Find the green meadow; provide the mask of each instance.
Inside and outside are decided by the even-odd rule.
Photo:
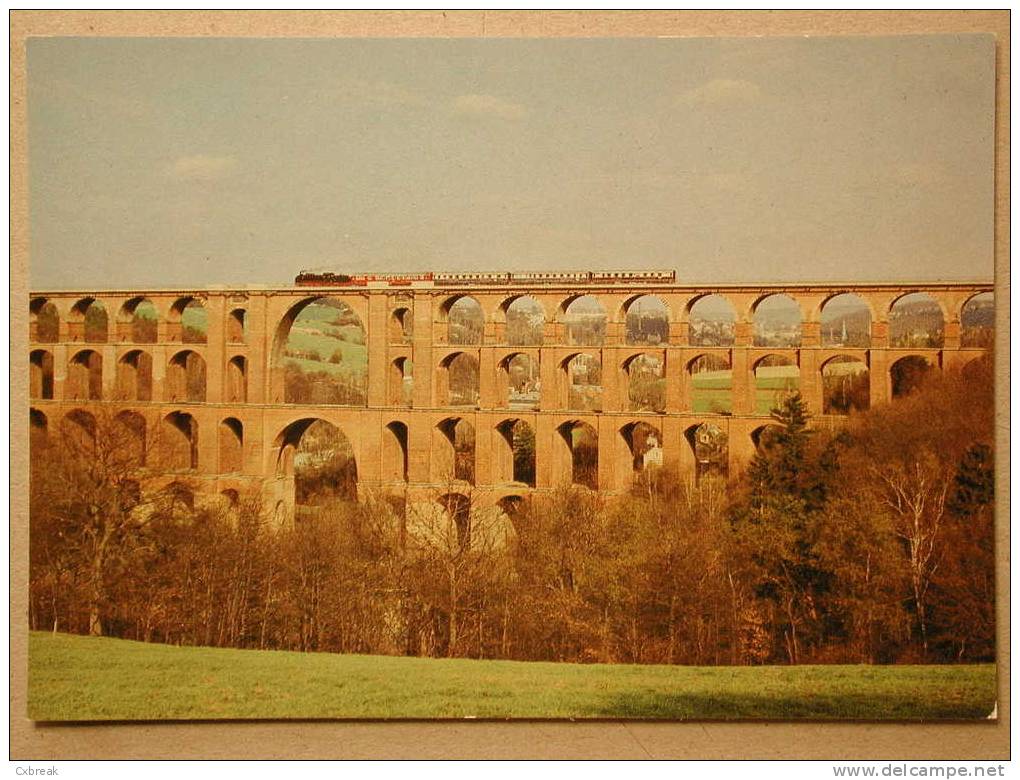
[[[915,666],[815,666],[711,667],[578,664],[346,655],[168,646],[114,639],[34,632],[29,635],[29,717],[40,721],[87,720],[300,718],[499,718],[821,719],[910,720],[986,718],[995,703],[995,665]]]

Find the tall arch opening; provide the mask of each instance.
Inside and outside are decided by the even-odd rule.
[[[502,482],[508,481],[535,486],[535,435],[531,426],[525,420],[504,420],[497,427],[505,446],[500,454],[498,469]]]
[[[245,310],[241,308],[237,308],[230,311],[227,318],[227,342],[231,344],[242,344],[246,343],[246,336],[247,314]]]
[[[916,392],[925,382],[928,378],[931,370],[931,365],[926,359],[920,356],[912,355],[898,359],[890,368],[891,390],[893,399],[901,398]]]
[[[48,350],[33,350],[30,354],[30,390],[29,397],[35,399],[54,399],[54,365],[53,356]]]
[[[243,448],[244,444],[243,425],[241,421],[233,416],[221,420],[218,433],[219,467],[219,473],[240,473],[243,469]]]
[[[756,450],[761,453],[766,453],[772,450],[775,446],[777,437],[782,431],[780,427],[774,424],[767,424],[758,427],[752,431],[751,436],[752,442]]]
[[[592,490],[598,490],[598,435],[594,428],[587,423],[579,421],[570,421],[558,426],[558,432],[569,450],[571,467],[570,474],[571,484],[584,486]]]
[[[830,298],[823,304],[820,314],[821,343],[823,347],[840,347],[869,348],[871,339],[871,310],[863,298],[853,293],[841,293]]]
[[[859,359],[845,355],[832,357],[822,365],[823,414],[846,415],[856,411],[864,411],[870,408],[870,376],[868,366]]]
[[[459,418],[449,418],[437,424],[437,429],[449,446],[435,448],[433,454],[437,459],[437,474],[439,479],[463,481],[471,484],[475,484],[476,442],[475,430],[469,421]]]
[[[686,429],[685,436],[694,456],[696,467],[695,475],[698,480],[707,476],[714,476],[725,478],[728,474],[728,463],[729,455],[728,436],[722,428],[712,423],[703,423]]]
[[[449,493],[440,497],[439,504],[452,522],[455,530],[459,549],[466,550],[471,547],[471,500],[466,496],[459,493]]]
[[[483,341],[485,317],[484,312],[479,302],[471,296],[464,295],[448,300],[440,310],[445,317],[447,325],[447,342],[452,345],[480,345]]]
[[[69,452],[72,456],[80,458],[95,458],[97,442],[97,425],[95,416],[90,412],[80,409],[75,409],[65,415],[60,425],[61,447]]]
[[[628,360],[624,366],[628,379],[629,408],[633,411],[650,411],[660,413],[665,411],[666,392],[665,364],[662,357],[648,354],[639,354]]]
[[[567,395],[567,408],[576,411],[601,411],[603,407],[603,391],[601,362],[597,356],[585,352],[567,358],[561,366],[566,375]]]
[[[158,336],[158,312],[152,301],[144,297],[137,297],[125,302],[118,315],[118,336],[121,340],[136,343],[156,343]]]
[[[607,324],[607,317],[606,310],[598,299],[591,295],[582,295],[569,300],[562,309],[561,319],[564,323],[566,332],[566,344],[574,346],[602,346],[605,340]]]
[[[960,316],[961,328],[961,347],[993,349],[994,343],[995,309],[994,294],[990,292],[983,292],[975,295],[966,301],[962,307]]]
[[[384,439],[383,462],[383,480],[390,482],[408,482],[409,451],[409,438],[407,425],[399,420],[387,424]]]
[[[669,309],[659,296],[649,294],[637,297],[626,306],[625,329],[625,342],[630,345],[656,346],[669,343]]]
[[[115,415],[113,428],[116,438],[112,444],[111,449],[122,466],[129,470],[145,467],[147,459],[147,424],[145,418],[139,413],[128,410]]]
[[[800,370],[795,360],[789,356],[776,354],[763,356],[754,364],[755,390],[755,414],[769,414],[771,410],[782,405],[787,398],[800,389]]]
[[[247,362],[245,356],[237,355],[229,359],[227,364],[226,389],[227,401],[234,403],[247,403]]]
[[[273,365],[282,375],[282,399],[285,403],[320,405],[366,405],[367,399],[368,358],[364,326],[355,311],[345,303],[333,297],[321,297],[306,300],[293,306],[279,325],[274,344]],[[281,395],[278,387],[274,392],[274,397]]]
[[[295,503],[300,507],[316,506],[337,501],[357,501],[357,466],[353,448],[341,429],[323,419],[307,418],[290,424],[277,438],[277,475],[294,479]]]
[[[694,301],[689,310],[688,338],[690,346],[713,347],[729,347],[734,344],[735,336],[736,311],[728,299],[718,294],[709,294]]]
[[[132,350],[121,357],[117,365],[117,395],[119,399],[133,401],[151,401],[153,397],[153,382],[152,357],[145,350]]]
[[[759,301],[754,308],[753,320],[754,346],[772,348],[788,348],[801,346],[802,314],[800,306],[790,295],[779,293],[767,296]]]
[[[389,320],[388,333],[390,344],[400,344],[404,345],[411,344],[413,340],[413,314],[409,307],[402,306],[393,310]]]
[[[57,343],[60,337],[59,332],[60,316],[56,305],[44,298],[35,298],[30,303],[30,340],[39,343]]]
[[[480,398],[480,376],[478,359],[474,355],[463,352],[457,352],[445,358],[441,364],[441,369],[438,376],[441,386],[437,395],[446,406],[477,406]]]
[[[162,465],[169,470],[194,470],[198,468],[198,425],[193,416],[185,412],[176,411],[166,415],[161,422],[159,445]]]
[[[201,301],[194,297],[186,297],[178,300],[171,306],[168,318],[168,337],[171,342],[202,344],[207,343],[208,321],[208,313]]]
[[[70,321],[73,326],[72,341],[82,340],[88,343],[105,343],[109,341],[109,318],[106,310],[102,303],[93,298],[86,298],[76,303],[72,308]]]
[[[390,364],[387,380],[388,388],[387,395],[389,404],[395,406],[403,406],[410,407],[413,402],[414,379],[413,374],[413,361],[409,356],[395,358]]]
[[[539,346],[543,344],[544,335],[545,313],[540,303],[533,297],[526,295],[521,295],[504,304],[504,312],[506,324],[506,343],[511,346]]]
[[[67,380],[66,397],[75,400],[101,400],[103,392],[103,373],[102,356],[94,350],[82,350],[72,357],[70,362]]]
[[[41,411],[34,408],[30,408],[29,413],[29,431],[30,435],[29,440],[30,452],[39,453],[48,443],[48,417]]]
[[[503,359],[500,364],[501,374],[505,377],[508,406],[513,409],[535,409],[539,407],[541,395],[541,384],[539,364],[527,354],[521,353],[516,353]]]
[[[166,378],[166,396],[168,401],[205,402],[206,398],[207,377],[205,360],[198,353],[191,350],[183,350],[172,357],[169,363]]]
[[[733,403],[732,392],[733,376],[732,367],[728,356],[710,353],[696,357],[688,363],[688,371],[690,378],[691,409],[696,413],[721,414],[732,414]]]
[[[943,346],[944,338],[945,321],[943,312],[937,301],[929,293],[919,292],[905,295],[896,300],[890,310],[889,317],[889,343],[891,347],[904,348],[937,348]]]
[[[658,470],[663,464],[663,441],[660,429],[645,422],[638,422],[626,425],[621,429],[621,433],[631,454],[632,462],[632,468],[636,476],[642,477],[650,482],[654,480]]]

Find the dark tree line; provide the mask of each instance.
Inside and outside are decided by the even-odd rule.
[[[142,459],[117,442],[115,427],[98,416],[94,430],[32,439],[30,625],[35,629],[111,635],[145,641],[252,648],[589,662],[708,664],[954,662],[994,659],[993,416],[991,365],[933,379],[907,398],[856,416],[838,432],[813,429],[798,395],[773,412],[775,428],[741,476],[684,481],[663,472],[627,500],[608,501],[582,488],[565,489],[510,509],[510,517],[481,508],[476,495],[447,503],[448,514],[417,514],[382,500],[323,500],[304,510],[292,527],[274,528],[256,501],[225,509],[196,509],[183,489],[146,491]]]

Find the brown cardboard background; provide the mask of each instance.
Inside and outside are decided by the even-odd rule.
[[[996,201],[997,401],[1000,415],[997,441],[999,702],[997,723],[910,725],[905,724],[553,722],[478,723],[264,722],[37,725],[26,719],[27,577],[27,372],[11,370],[11,633],[10,756],[15,759],[130,758],[697,758],[701,759],[842,758],[956,759],[1009,758],[1009,210],[1009,10],[991,11],[650,11],[646,12],[506,11],[233,12],[11,11],[11,366],[20,366],[27,339],[28,220],[24,42],[27,36],[85,35],[90,36],[487,37],[735,36],[912,34],[986,32],[997,35]]]

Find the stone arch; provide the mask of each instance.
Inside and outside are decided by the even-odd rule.
[[[786,348],[799,347],[801,343],[803,314],[800,304],[790,295],[785,293],[771,293],[758,299],[752,307],[753,343],[755,347],[778,348]]]
[[[54,396],[54,359],[52,353],[47,350],[38,349],[30,351],[30,390],[29,397],[33,399],[52,400]]]
[[[500,361],[499,366],[500,375],[506,388],[508,407],[516,409],[535,409],[539,407],[541,396],[541,383],[540,364],[528,354],[519,352],[508,355]]]
[[[621,312],[625,325],[625,344],[632,345],[658,346],[669,344],[669,334],[670,308],[662,298],[654,294],[644,294],[631,297],[624,305]]]
[[[520,419],[508,419],[499,423],[496,427],[500,435],[497,440],[502,445],[496,455],[496,471],[500,482],[522,483],[534,488],[536,482],[535,447],[535,434],[530,424]]]
[[[583,421],[571,420],[558,425],[557,430],[568,451],[570,459],[570,484],[581,485],[597,492],[599,481],[599,454],[598,433],[591,425]]]
[[[175,480],[167,485],[162,491],[164,497],[168,505],[168,512],[175,517],[188,517],[195,509],[195,492],[191,485]]]
[[[412,407],[414,382],[413,369],[413,362],[410,356],[401,356],[391,361],[388,379],[388,401],[389,405]]]
[[[733,407],[733,376],[732,365],[728,354],[706,353],[691,359],[686,366],[690,379],[690,390],[691,408],[694,413],[731,414]]]
[[[869,348],[871,341],[871,326],[873,315],[871,306],[867,299],[855,293],[849,292],[841,292],[828,297],[822,302],[819,312],[821,346],[826,347],[840,347]]]
[[[114,429],[116,433],[116,438],[113,444],[114,453],[124,466],[130,469],[146,466],[148,448],[147,429],[147,423],[145,419],[140,413],[130,410],[126,410],[118,413],[114,418]]]
[[[390,344],[411,344],[413,340],[413,312],[409,306],[397,306],[391,313],[388,325],[388,339]]]
[[[665,412],[666,392],[665,359],[661,354],[640,353],[627,359],[622,367],[627,376],[629,404],[632,411],[650,411],[660,413]]]
[[[68,319],[71,341],[83,341],[87,343],[107,343],[109,339],[109,317],[105,307],[99,300],[93,297],[87,297],[78,301],[73,305]]]
[[[438,500],[439,505],[452,521],[457,535],[457,543],[460,549],[465,550],[469,549],[471,545],[471,502],[469,498],[461,493],[451,492],[441,496]]]
[[[926,292],[912,292],[900,296],[892,302],[889,312],[889,346],[896,348],[941,348],[944,342],[946,316],[941,304],[934,296]]]
[[[103,393],[103,363],[101,354],[94,350],[86,349],[78,352],[72,357],[70,361],[67,379],[66,397],[73,400],[101,400]]]
[[[480,371],[478,358],[474,355],[466,352],[456,352],[447,356],[441,361],[437,379],[440,383],[437,394],[440,403],[449,406],[478,406],[480,394]]]
[[[239,473],[243,471],[244,451],[244,434],[242,422],[235,417],[227,417],[221,421],[218,434],[219,466],[219,473]]]
[[[393,421],[386,425],[386,435],[384,435],[383,454],[383,480],[389,482],[407,482],[409,471],[409,434],[407,424],[401,421]]]
[[[436,460],[436,475],[440,481],[456,480],[474,484],[476,476],[476,436],[474,426],[468,421],[462,418],[455,417],[445,419],[438,423],[436,428],[441,437],[439,446],[433,448],[433,456]]]
[[[750,436],[756,451],[763,452],[768,451],[772,446],[775,436],[782,432],[782,428],[775,424],[766,424],[757,427],[751,432]]]
[[[365,327],[361,318],[352,306],[332,295],[306,297],[292,305],[279,322],[274,338],[271,362],[271,398],[274,402],[321,405],[353,405],[362,406],[367,404],[368,356]]]
[[[49,432],[48,423],[48,419],[45,413],[35,408],[30,408],[29,413],[29,441],[30,451],[35,452],[44,447],[48,444],[48,436]]]
[[[632,461],[632,469],[635,474],[650,475],[663,465],[663,440],[660,428],[643,421],[639,421],[626,424],[620,429],[620,433],[630,453]]]
[[[575,353],[564,359],[559,365],[564,375],[564,382],[566,389],[565,408],[576,411],[601,411],[603,407],[603,394],[602,365],[598,356],[588,353]]]
[[[291,422],[281,430],[274,441],[273,450],[276,454],[276,475],[293,481],[295,504],[306,505],[325,500],[357,500],[358,469],[356,455],[349,439],[339,426],[321,418],[305,417]]]
[[[932,366],[928,359],[919,355],[907,355],[895,361],[890,367],[891,397],[895,399],[910,395],[922,386],[930,374]]]
[[[755,383],[755,414],[769,414],[772,409],[777,407],[790,395],[798,391],[800,387],[800,370],[796,360],[788,355],[778,354],[768,354],[757,359],[752,366]]]
[[[734,345],[737,315],[735,307],[727,297],[718,293],[708,293],[692,299],[687,308],[688,324],[688,342],[691,346],[702,347],[729,347]]]
[[[446,335],[447,343],[453,345],[482,345],[486,318],[485,312],[480,302],[472,296],[467,294],[460,294],[451,297],[444,301],[439,310],[442,321],[446,323]]]
[[[847,355],[837,355],[825,361],[821,367],[823,399],[823,413],[845,415],[853,411],[864,411],[870,408],[870,373],[867,365],[858,358]]]
[[[125,302],[118,313],[117,320],[118,340],[136,343],[156,343],[158,338],[158,325],[159,315],[156,306],[149,298],[142,296],[137,296]]]
[[[30,305],[30,341],[38,343],[57,343],[60,339],[60,313],[56,305],[51,301],[42,297],[38,297],[31,300]]]
[[[239,493],[236,489],[228,488],[220,491],[220,495],[226,500],[228,509],[233,510],[237,509],[239,505],[240,497]]]
[[[497,502],[497,506],[502,513],[510,520],[516,533],[520,533],[519,523],[522,517],[530,503],[529,498],[518,494],[511,494],[501,497]]]
[[[724,477],[728,476],[729,447],[727,434],[721,427],[710,422],[689,426],[685,432],[685,437],[694,456],[696,467],[695,475],[698,480],[705,476],[714,475]]]
[[[161,422],[159,448],[163,466],[169,470],[196,470],[198,466],[198,456],[199,430],[197,421],[191,414],[181,411],[175,411],[166,415]]]
[[[546,318],[544,307],[534,296],[524,294],[510,297],[501,304],[500,309],[503,315],[506,327],[505,336],[505,343],[511,346],[542,346],[544,339],[544,330]]]
[[[981,348],[992,349],[994,345],[995,307],[994,293],[990,291],[983,291],[973,295],[964,302],[960,310],[960,341],[961,347],[970,348]]]
[[[206,398],[207,375],[205,360],[201,355],[192,350],[182,350],[171,357],[166,374],[166,400],[171,401],[204,402]]]
[[[79,457],[95,457],[97,429],[96,417],[90,412],[83,409],[72,409],[66,413],[61,421],[60,431],[62,448],[70,451],[72,455]]]
[[[579,294],[564,300],[559,309],[560,317],[565,326],[565,343],[572,346],[602,346],[605,341],[608,318],[606,309],[596,296],[588,294]]]
[[[193,296],[186,296],[176,300],[171,306],[167,318],[167,333],[169,342],[200,344],[207,343],[208,319],[208,313],[201,298]]]
[[[247,403],[247,359],[242,355],[235,355],[229,359],[227,364],[226,381],[226,401],[230,403]]]
[[[131,350],[123,355],[118,362],[116,379],[117,389],[117,397],[122,400],[139,401],[151,401],[153,397],[153,381],[152,358],[146,350]]]
[[[239,307],[231,310],[227,316],[227,322],[226,335],[228,344],[242,344],[246,343],[247,329],[247,311],[243,308]]]

